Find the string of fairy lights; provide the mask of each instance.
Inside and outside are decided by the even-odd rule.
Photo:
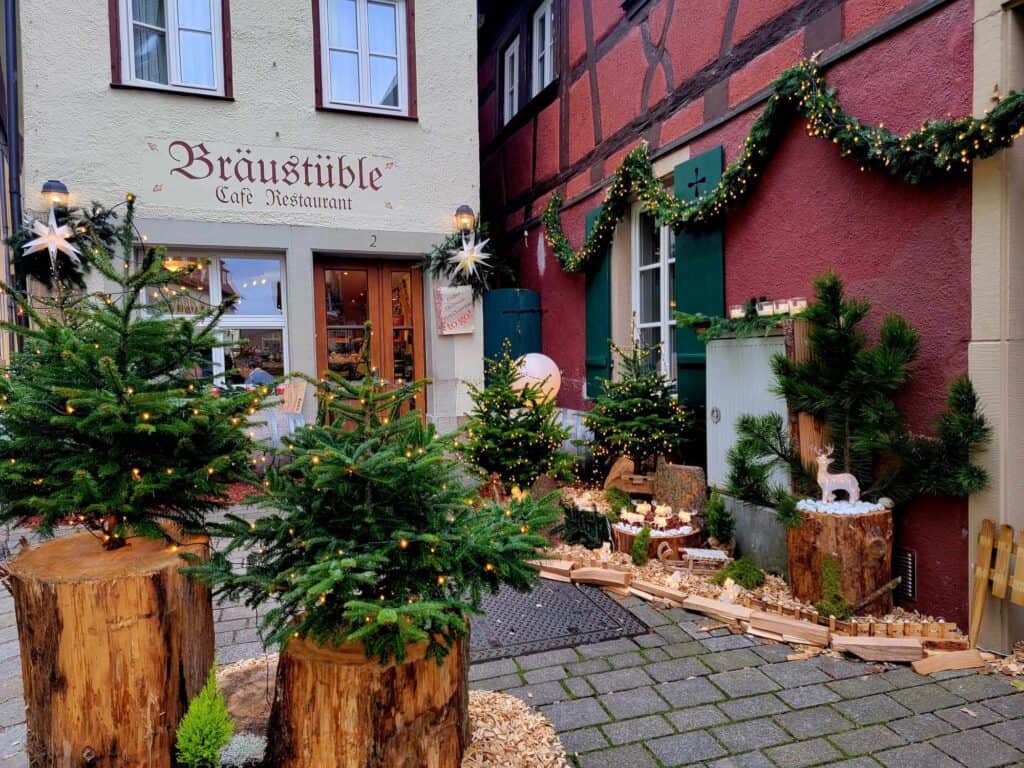
[[[575,251],[561,228],[560,210],[564,199],[557,193],[551,198],[542,216],[546,239],[565,272],[581,272],[610,245],[615,229],[633,200],[663,225],[671,226],[678,231],[698,232],[715,226],[751,194],[792,121],[799,116],[805,117],[808,136],[832,140],[842,155],[855,161],[862,171],[874,171],[896,177],[910,184],[921,184],[965,174],[974,160],[990,157],[1024,134],[1024,93],[1017,91],[994,97],[997,103],[980,118],[968,117],[927,120],[917,129],[901,135],[879,125],[865,123],[845,111],[813,58],[784,71],[774,82],[764,110],[754,122],[737,158],[725,170],[718,184],[692,201],[677,199],[656,177],[645,143],[629,152],[615,173],[594,226],[579,249]]]

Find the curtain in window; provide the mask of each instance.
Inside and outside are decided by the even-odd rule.
[[[168,83],[166,24],[166,14],[163,0],[132,0],[132,24],[135,76],[139,79],[164,84]]]
[[[178,20],[178,39],[181,79],[184,84],[208,87],[215,87],[214,66],[213,23],[210,0],[177,0]]]

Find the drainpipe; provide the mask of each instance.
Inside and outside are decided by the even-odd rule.
[[[22,146],[20,100],[20,61],[17,0],[3,0],[3,9],[5,29],[5,38],[4,43],[6,55],[4,63],[5,87],[7,114],[8,183],[10,192],[11,212],[10,226],[12,230],[21,225],[23,219],[22,198]],[[16,317],[14,321],[27,326],[27,317]],[[18,290],[25,291],[25,285],[19,280],[15,285]],[[13,274],[3,276],[8,281],[13,280]]]

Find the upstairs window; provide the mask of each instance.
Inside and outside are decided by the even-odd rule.
[[[225,96],[225,44],[222,0],[119,0],[120,52],[119,84],[136,85],[151,88]],[[115,81],[119,71],[115,66]]]
[[[410,54],[407,24],[407,0],[319,0],[321,106],[355,109],[363,111],[404,115],[409,114],[409,80]]]
[[[507,124],[518,111],[519,95],[519,59],[520,39],[517,35],[506,47],[502,56],[503,66],[502,84],[503,100],[503,122]]]
[[[554,0],[544,0],[534,13],[532,21],[532,76],[531,95],[535,96],[554,80],[555,73],[554,62]]]

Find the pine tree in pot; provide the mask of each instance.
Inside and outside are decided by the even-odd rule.
[[[67,281],[56,280],[54,299],[13,295],[32,327],[4,326],[21,337],[23,349],[0,376],[0,520],[33,526],[45,537],[69,522],[87,529],[22,551],[7,564],[9,588],[14,597],[22,653],[30,763],[39,766],[171,766],[174,730],[189,701],[203,686],[215,652],[210,590],[180,573],[181,551],[206,556],[205,517],[226,504],[228,483],[249,478],[250,443],[245,423],[260,403],[261,393],[215,394],[199,371],[217,342],[216,323],[226,306],[212,308],[188,319],[170,316],[185,276],[167,269],[160,249],[137,250],[133,196],[128,196],[118,234],[116,254],[88,230],[78,233],[77,245],[112,291],[83,295]]]
[[[267,762],[279,768],[358,766],[365,768],[458,768],[467,739],[467,624],[483,589],[495,589],[503,583],[525,590],[535,575],[526,562],[545,541],[537,532],[557,519],[551,500],[525,497],[505,508],[475,499],[449,449],[415,411],[401,413],[423,383],[404,384],[394,389],[370,374],[356,383],[328,373],[318,387],[323,410],[318,424],[295,434],[287,443],[285,466],[268,474],[268,503],[275,513],[253,522],[230,517],[223,530],[233,539],[228,550],[194,570],[228,597],[244,599],[250,606],[274,605],[264,619],[265,638],[283,644],[269,734]],[[252,551],[244,572],[237,572],[227,557],[235,550]]]

